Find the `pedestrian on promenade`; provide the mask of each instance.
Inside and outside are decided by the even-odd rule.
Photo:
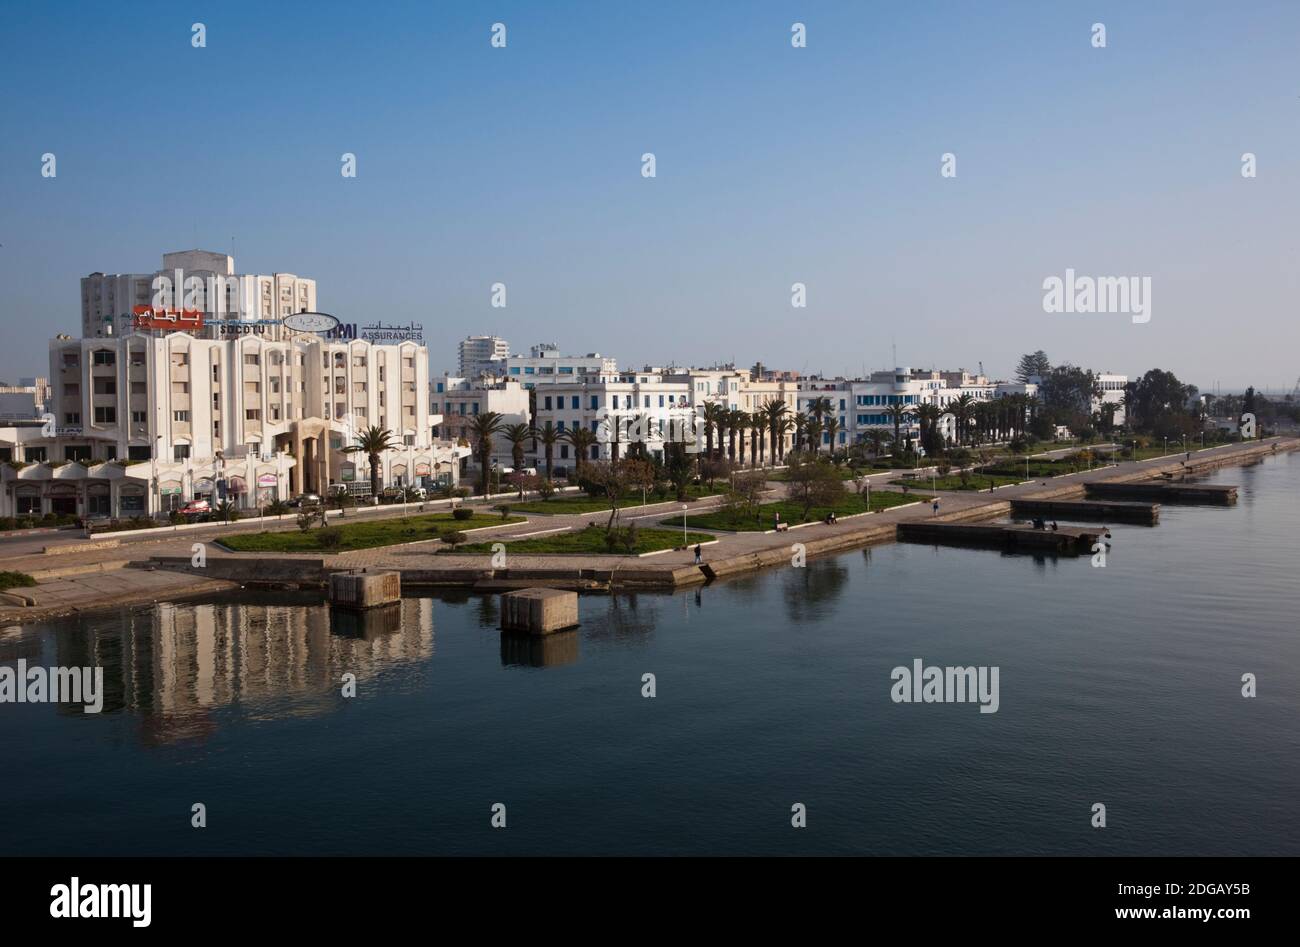
[[[934,516],[939,512],[940,501],[937,496],[933,501],[933,505],[932,507]]]
[[[702,546],[699,544],[697,544],[694,549],[694,560],[696,564],[700,564],[702,560]]]
[[[780,522],[780,514],[779,510],[774,512],[774,529],[779,528]]]

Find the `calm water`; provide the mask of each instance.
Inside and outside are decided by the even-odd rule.
[[[1286,456],[1211,477],[1243,487],[1236,508],[1166,507],[1159,528],[1118,527],[1106,569],[1092,568],[1089,558],[1041,560],[976,550],[899,545],[862,551],[678,595],[582,599],[582,629],[541,645],[503,648],[492,598],[411,599],[364,627],[335,625],[316,601],[275,595],[150,608],[0,632],[0,661],[105,666],[110,698],[102,715],[46,705],[0,705],[0,854],[327,853],[865,853],[1300,854],[1300,608],[1293,551],[1300,531],[1300,457]],[[981,715],[974,704],[899,705],[889,699],[891,669],[920,657],[928,663],[1000,666],[1000,711]],[[209,828],[190,829],[190,806],[207,805]],[[1092,803],[1108,806],[1108,829],[1089,827]],[[489,828],[490,806],[507,805],[508,829]],[[790,829],[790,806],[808,806],[808,829]],[[1259,697],[1239,695],[1244,672],[1258,674]],[[355,672],[359,695],[344,700],[337,681]],[[641,697],[641,676],[656,674],[657,697]]]

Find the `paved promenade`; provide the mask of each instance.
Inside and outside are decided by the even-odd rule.
[[[1300,449],[1300,440],[1275,438],[1256,444],[1235,444],[1143,461],[1130,461],[1075,474],[982,491],[932,491],[941,501],[937,516],[927,502],[841,519],[836,525],[810,524],[782,532],[725,533],[692,527],[693,532],[712,532],[717,542],[703,547],[705,570],[696,568],[692,551],[680,550],[642,557],[613,555],[509,555],[509,541],[605,523],[609,512],[552,515],[528,514],[526,522],[471,531],[472,542],[506,542],[508,570],[494,572],[498,580],[520,582],[519,576],[583,572],[590,587],[620,585],[619,575],[644,587],[673,587],[722,575],[759,568],[788,558],[794,543],[804,544],[811,556],[894,539],[898,522],[922,519],[953,521],[987,519],[1008,514],[1012,499],[1080,495],[1085,482],[1145,479],[1168,474],[1176,477],[1240,463],[1278,451]],[[27,572],[40,580],[36,588],[14,591],[34,594],[35,608],[0,602],[0,623],[22,621],[128,602],[147,602],[238,587],[241,576],[256,577],[256,564],[272,558],[280,570],[295,560],[329,569],[397,569],[408,581],[495,587],[490,555],[450,554],[438,540],[328,555],[228,553],[210,541],[223,533],[296,528],[292,516],[282,522],[258,524],[254,521],[144,537],[108,535],[121,541],[114,547],[50,555],[32,549],[32,542],[0,541],[0,569]],[[210,574],[139,568],[155,557],[190,558],[194,542],[204,542]],[[623,510],[619,520],[652,527],[681,513],[681,504],[671,501]],[[898,470],[870,474],[873,489],[898,490],[888,482],[899,477]],[[709,498],[689,504],[691,514],[719,506],[722,498]],[[365,518],[401,516],[400,507],[362,513]],[[925,496],[932,493],[921,476],[910,489]],[[771,481],[768,499],[783,495],[785,485]]]

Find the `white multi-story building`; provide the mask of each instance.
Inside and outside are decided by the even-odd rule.
[[[502,427],[518,424],[528,424],[530,416],[530,394],[517,382],[502,379],[478,381],[452,376],[444,376],[434,382],[432,414],[442,419],[435,429],[435,437],[473,449],[477,445],[471,430],[475,417],[491,412],[501,415]],[[512,446],[503,434],[494,435],[490,463],[503,467],[512,466]],[[461,459],[461,473],[467,473],[474,456],[468,455]]]
[[[335,341],[299,334],[284,342],[252,337],[225,340],[196,338],[182,332],[154,336],[138,332],[119,338],[58,339],[50,343],[52,395],[49,422],[41,427],[0,428],[0,460],[5,460],[0,508],[7,515],[51,512],[95,516],[130,516],[172,509],[194,498],[226,499],[245,509],[301,493],[341,488],[366,493],[370,471],[366,455],[347,451],[363,429],[374,425],[391,431],[395,447],[381,455],[381,484],[426,484],[453,474],[463,450],[434,441],[440,418],[430,412],[427,349],[413,342],[379,346],[363,341]]]
[[[1100,394],[1093,399],[1092,409],[1095,414],[1103,404],[1110,404],[1115,405],[1114,424],[1121,427],[1126,421],[1126,414],[1124,406],[1125,394],[1128,381],[1128,375],[1103,372],[1097,374],[1096,378],[1100,389]]]
[[[684,381],[650,371],[626,372],[590,383],[559,382],[536,389],[534,427],[540,430],[548,424],[562,433],[578,428],[589,429],[599,440],[589,448],[590,460],[611,459],[616,450],[624,457],[629,445],[615,429],[620,422],[639,434],[650,454],[661,457],[666,439],[687,437],[679,431],[695,417],[689,385]],[[555,476],[566,476],[575,463],[574,447],[562,440],[555,446]],[[540,443],[534,457],[540,460],[545,456]]]
[[[506,339],[493,335],[467,336],[458,345],[458,373],[459,377],[476,381],[484,374],[493,375],[500,373],[500,362],[509,355],[509,345]]]
[[[50,391],[47,379],[43,377],[21,378],[17,386],[0,386],[0,423],[7,421],[31,421],[43,416]]]
[[[252,328],[275,341],[282,335],[277,321],[292,313],[316,311],[316,282],[287,273],[265,275],[235,274],[233,257],[212,251],[190,250],[163,254],[163,269],[147,274],[115,274],[93,273],[81,280],[82,337],[87,338],[110,338],[129,334],[137,311],[144,308],[178,311],[196,310],[204,314],[205,328],[201,334],[212,339],[235,335]]]
[[[602,356],[598,353],[591,353],[581,356],[562,355],[554,344],[540,344],[532,347],[528,356],[514,355],[495,360],[491,369],[493,373],[517,382],[526,388],[555,383],[596,382],[618,374],[617,359]]]

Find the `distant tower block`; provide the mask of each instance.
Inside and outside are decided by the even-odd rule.
[[[332,606],[353,609],[368,609],[399,602],[401,597],[401,578],[399,572],[376,572],[359,574],[335,573],[330,575],[329,601]]]
[[[579,622],[578,597],[576,592],[542,588],[535,588],[506,593],[501,596],[502,631],[542,635],[577,626]]]

